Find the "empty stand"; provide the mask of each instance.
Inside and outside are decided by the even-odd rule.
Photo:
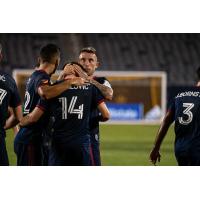
[[[200,34],[139,34],[127,33],[129,34],[121,33],[104,33],[66,34],[55,34],[57,33],[45,34],[38,33],[30,34],[16,34],[0,34],[0,41],[4,48],[4,59],[2,64],[6,71],[11,73],[13,68],[33,68],[37,62],[37,59],[40,47],[48,43],[56,43],[61,49],[62,55],[61,66],[67,61],[77,60],[80,48],[87,46],[92,46],[96,48],[101,66],[98,70],[102,70],[149,71],[166,71],[168,74],[168,81],[169,85],[190,85],[194,83],[195,70],[200,64]]]

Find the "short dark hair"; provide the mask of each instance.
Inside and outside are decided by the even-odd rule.
[[[43,62],[47,62],[51,63],[54,62],[54,58],[60,56],[60,50],[58,46],[54,44],[48,44],[44,46],[43,46],[40,51],[40,58],[41,58]]]
[[[77,66],[81,67],[82,70],[84,70],[84,67],[80,64],[77,62],[73,62],[75,61],[71,62],[67,62],[63,65],[62,70],[64,70],[64,69],[67,64],[74,65],[79,65]]]
[[[92,47],[85,47],[81,49],[80,54],[84,52],[91,53],[95,54],[97,57],[96,49]]]

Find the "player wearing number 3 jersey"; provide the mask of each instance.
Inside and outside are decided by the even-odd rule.
[[[171,105],[168,110],[159,130],[155,142],[155,144],[150,154],[150,159],[153,164],[156,164],[157,160],[160,161],[160,155],[159,150],[162,142],[167,132],[169,127],[174,120],[175,122],[175,155],[179,166],[200,166],[200,81],[197,83],[197,86],[191,88],[186,91],[181,92],[176,95]],[[199,80],[200,80],[200,68],[197,71]]]

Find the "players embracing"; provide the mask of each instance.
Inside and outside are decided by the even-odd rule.
[[[73,63],[66,65],[62,73],[61,80],[57,81],[54,85],[50,85],[50,75],[55,72],[58,62],[53,62],[53,67],[45,72],[49,75],[46,79],[40,78],[38,85],[33,90],[38,98],[34,101],[34,105],[20,122],[21,129],[15,140],[15,150],[17,154],[18,165],[43,165],[41,152],[42,146],[41,141],[42,127],[46,127],[47,121],[41,124],[41,119],[45,116],[51,116],[54,120],[52,126],[50,135],[52,135],[51,142],[52,144],[49,149],[48,165],[101,165],[100,159],[99,140],[99,121],[106,121],[109,119],[110,115],[105,103],[104,104],[104,99],[111,99],[113,92],[107,80],[103,78],[100,78],[96,80],[92,76],[95,70],[98,66],[96,51],[90,47],[81,50],[79,58],[79,64]],[[42,67],[46,61],[40,54],[40,63],[39,70],[45,71]],[[22,138],[27,135],[30,136],[28,144],[24,143],[20,145]],[[40,122],[40,128],[32,129],[30,134],[25,134],[22,132],[26,132],[30,133],[30,127],[33,127],[39,124]],[[71,83],[63,90],[63,83],[67,81]],[[34,137],[38,134],[40,136],[34,142],[30,140],[30,138]],[[35,95],[29,96],[29,102],[33,101]],[[59,92],[55,92],[52,88],[58,88]],[[41,88],[44,84],[47,88]],[[59,52],[57,58],[59,61]],[[33,80],[37,80],[36,76]],[[38,73],[38,68],[37,71],[33,73]]]
[[[96,70],[100,65],[95,48],[91,47],[85,47],[80,50],[79,55],[78,61],[86,73],[87,75],[87,80],[89,80],[91,84],[93,84],[100,91],[101,95],[103,95],[104,99],[108,101],[112,100],[113,96],[113,90],[110,83],[109,82],[105,77],[98,77],[94,76]],[[100,145],[100,137],[99,122],[103,122],[108,120],[102,116],[97,107],[94,103],[92,103],[91,108],[90,116],[89,125],[91,144],[91,150],[93,157],[93,164],[96,166],[101,166]],[[66,74],[65,73],[64,70],[60,75],[59,79],[62,79],[62,76]],[[79,72],[79,76],[84,77],[85,77],[85,75]]]

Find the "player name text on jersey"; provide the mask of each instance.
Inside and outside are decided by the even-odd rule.
[[[176,97],[177,98],[184,97],[185,96],[189,96],[200,97],[199,92],[187,91],[188,92],[183,92],[178,94]]]

